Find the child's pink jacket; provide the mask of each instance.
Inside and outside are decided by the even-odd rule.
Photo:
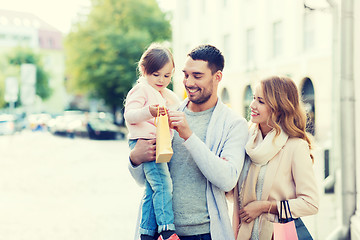
[[[129,92],[126,99],[124,116],[129,133],[128,139],[136,139],[141,138],[150,139],[156,137],[156,127],[154,124],[154,118],[151,114],[149,109],[149,105],[159,104],[159,106],[164,106],[172,110],[176,110],[179,104],[179,100],[176,94],[167,88],[165,88],[160,92],[155,89],[147,83],[146,79],[140,78],[138,82]]]

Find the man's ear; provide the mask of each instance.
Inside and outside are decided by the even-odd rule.
[[[221,81],[222,77],[222,71],[218,70],[215,74],[215,78],[219,83]]]

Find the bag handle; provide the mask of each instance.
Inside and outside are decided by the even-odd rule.
[[[288,200],[282,200],[280,203],[280,213],[279,222],[282,223],[286,223],[294,220],[291,213],[289,205]],[[284,207],[285,217],[284,219],[282,216],[282,210]]]
[[[157,128],[157,120],[160,115],[160,106],[157,106],[157,115],[154,119],[154,124]],[[163,106],[165,113],[165,115],[168,115],[168,113],[165,107],[166,106]]]
[[[290,217],[290,219],[293,220],[293,219],[290,209],[288,200],[285,200],[286,205],[287,203],[287,207]]]

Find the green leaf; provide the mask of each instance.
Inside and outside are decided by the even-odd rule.
[[[86,20],[78,23],[69,34],[65,40],[67,75],[68,76],[67,87],[69,91],[78,94],[82,94],[103,99],[106,104],[113,109],[117,107],[122,107],[125,98],[128,92],[137,78],[137,64],[144,50],[153,42],[169,41],[171,37],[171,27],[165,13],[161,12],[156,0],[92,0],[93,6]]]

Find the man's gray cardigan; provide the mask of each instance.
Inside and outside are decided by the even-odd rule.
[[[210,229],[212,240],[234,240],[234,235],[228,213],[228,209],[225,192],[232,190],[235,186],[238,180],[243,165],[245,153],[245,146],[248,136],[248,125],[245,119],[239,116],[219,100],[218,100],[208,126],[205,143],[200,140],[194,133],[183,143],[192,156],[192,157],[207,180],[207,187],[206,191],[207,203],[210,219]],[[142,165],[135,167],[130,163],[129,168],[130,172],[139,185],[144,185],[145,180]],[[186,98],[179,108],[179,111],[183,111],[189,102]],[[139,240],[138,229],[134,240]]]

